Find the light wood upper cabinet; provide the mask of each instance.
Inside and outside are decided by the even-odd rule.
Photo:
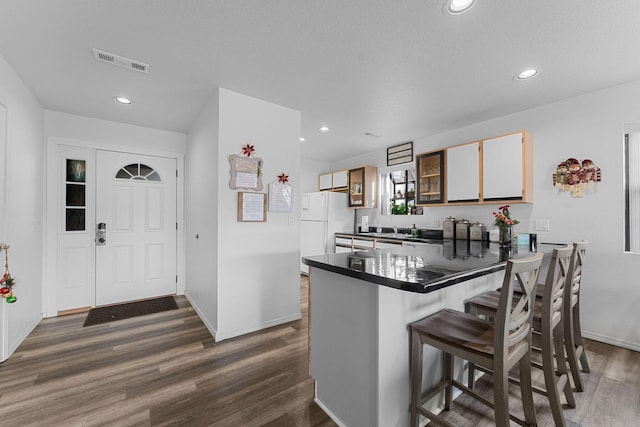
[[[349,170],[348,173],[349,180],[348,184],[349,202],[349,207],[360,208],[377,208],[377,182],[378,178],[377,167],[371,166],[365,166],[358,168]]]
[[[445,200],[444,196],[445,192],[445,150],[419,154],[416,157],[416,204],[420,205],[435,204],[442,204]]]
[[[533,137],[526,131],[514,133],[449,147],[437,152],[424,153],[416,155],[417,187],[417,205],[478,204],[489,204],[507,202],[533,203]],[[436,153],[446,153],[441,158],[446,159],[440,168],[431,165]],[[438,174],[443,174],[441,181]]]
[[[348,184],[348,170],[341,170],[339,171],[331,172],[319,175],[318,182],[319,183],[318,187],[320,191],[346,191]]]
[[[533,202],[533,139],[527,131],[515,133],[488,139],[482,141],[482,197],[485,202],[508,200],[528,202]]]
[[[460,145],[447,148],[447,153],[446,157],[447,161],[446,173],[447,193],[447,200],[449,203],[462,202],[478,202],[480,197],[480,161],[481,157],[480,146],[480,142],[473,142],[466,144]]]

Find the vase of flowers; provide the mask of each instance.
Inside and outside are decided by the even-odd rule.
[[[499,242],[500,246],[511,246],[512,238],[512,227],[520,222],[515,219],[511,218],[509,210],[510,205],[503,205],[497,209],[499,210],[492,213],[495,219],[494,224],[498,227],[499,231]]]

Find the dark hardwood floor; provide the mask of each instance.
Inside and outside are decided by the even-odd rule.
[[[216,343],[184,297],[176,298],[180,309],[89,327],[81,327],[87,314],[76,314],[43,320],[11,357],[0,365],[0,426],[211,426],[336,426],[313,401],[314,385],[308,374],[308,279],[301,278],[301,320],[240,337]],[[568,427],[591,426],[595,427],[640,426],[640,353],[588,340],[586,347],[592,373],[584,375],[586,392],[575,393],[577,408],[565,410]],[[494,425],[491,411],[463,395],[457,400],[447,418],[457,426],[489,427]],[[539,426],[554,426],[551,415],[543,396],[535,395]],[[519,394],[517,387],[511,386],[513,412],[518,413]],[[482,378],[477,387],[491,397],[491,389]]]
[[[561,398],[567,427],[632,427],[640,426],[640,353],[591,340],[584,340],[591,372],[582,374],[585,392],[576,392],[574,386],[575,408],[569,408],[563,395]],[[495,425],[492,411],[465,394],[454,401],[451,412],[445,414],[445,419],[460,427],[490,427]],[[555,426],[547,398],[534,392],[534,401],[539,426]],[[522,417],[519,386],[510,385],[510,411]],[[490,375],[478,380],[477,388],[486,398],[492,398]],[[533,369],[534,384],[544,388],[544,381],[539,370]]]
[[[10,358],[0,365],[0,426],[90,426],[97,425],[120,426],[336,426],[314,402],[314,384],[308,373],[307,279],[301,282],[301,320],[240,337],[216,343],[185,298],[176,297],[180,309],[88,327],[82,327],[86,314],[76,314],[43,320]]]

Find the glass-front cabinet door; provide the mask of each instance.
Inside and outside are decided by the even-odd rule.
[[[348,180],[349,184],[349,207],[365,207],[365,167],[354,169],[349,170],[349,176]]]
[[[444,178],[445,174],[444,165],[444,150],[440,151],[420,154],[416,156],[416,173],[417,177],[416,184],[416,204],[435,204],[444,202]]]

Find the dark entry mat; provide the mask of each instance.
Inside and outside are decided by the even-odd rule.
[[[94,308],[90,310],[84,323],[83,326],[89,326],[128,318],[165,311],[179,308],[173,296],[164,297],[141,301],[109,306]]]

